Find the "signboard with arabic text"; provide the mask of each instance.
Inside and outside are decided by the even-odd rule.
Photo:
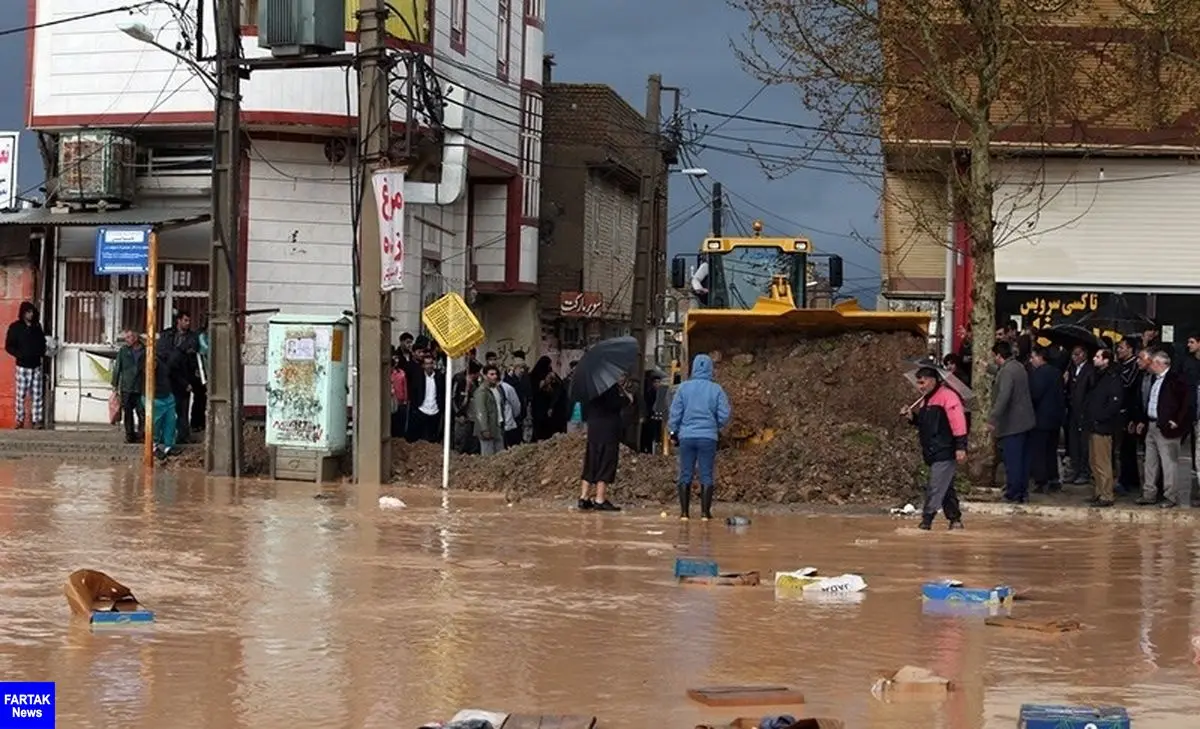
[[[1146,312],[1146,296],[1142,294],[1119,294],[1108,292],[1067,292],[1048,290],[1002,290],[998,292],[999,320],[1018,319],[1024,325],[1036,331],[1058,325],[1071,324],[1081,325],[1099,336],[1118,341],[1125,335],[1140,333],[1148,319]]]
[[[405,210],[404,189],[406,168],[376,170],[372,178],[379,225],[379,243],[382,267],[381,284],[381,292],[386,293],[403,289],[405,246]]]
[[[602,315],[603,303],[603,295],[598,292],[560,292],[560,315],[564,317],[579,318],[594,318]]]

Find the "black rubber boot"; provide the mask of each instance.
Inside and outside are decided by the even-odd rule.
[[[711,510],[715,488],[712,486],[701,486],[701,505],[702,511],[701,518],[704,520],[712,520],[712,515]]]
[[[918,527],[919,529],[926,530],[931,530],[934,519],[937,514],[923,514],[922,519]]]
[[[690,485],[678,484],[677,488],[680,507],[680,519],[688,519],[690,516],[690,500],[691,490]]]

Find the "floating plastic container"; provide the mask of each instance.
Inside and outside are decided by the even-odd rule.
[[[719,572],[717,562],[712,560],[704,560],[684,558],[677,558],[675,562],[674,575],[676,579],[684,578],[698,577],[715,578],[719,576]]]
[[[959,601],[955,601],[924,599],[922,603],[922,615],[952,618],[983,618],[1007,616],[1012,613],[1011,603],[970,603]]]
[[[1011,587],[1001,585],[987,588],[970,588],[955,580],[944,580],[935,582],[926,583],[922,585],[922,595],[925,600],[933,600],[980,604],[1010,604],[1014,593]]]
[[[154,623],[154,613],[144,609],[130,611],[98,611],[92,613],[90,621],[91,625],[96,628],[119,627],[142,625],[149,625]]]
[[[1125,707],[1103,707],[1025,704],[1020,708],[1018,729],[1131,729],[1131,723]]]

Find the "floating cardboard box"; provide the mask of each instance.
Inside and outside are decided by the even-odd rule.
[[[677,558],[675,562],[674,575],[676,579],[688,577],[717,577],[719,573],[717,562],[713,560],[707,560],[687,558]]]
[[[778,706],[804,704],[803,694],[786,686],[756,685],[744,685],[742,686],[723,686],[688,689],[687,696],[693,700],[710,707]]]
[[[105,627],[149,624],[154,622],[153,613],[142,607],[129,588],[102,572],[83,568],[71,574],[64,586],[64,593],[72,613],[76,617],[87,618],[94,627]]]
[[[968,603],[1007,605],[1011,604],[1013,596],[1012,588],[1002,585],[982,588],[966,587],[962,582],[955,580],[941,580],[922,584],[922,595],[924,599]]]
[[[1131,729],[1131,723],[1126,710],[1122,707],[1103,707],[1025,704],[1021,706],[1018,725],[1019,729]]]
[[[872,687],[872,694],[877,698],[884,701],[899,700],[942,700],[952,688],[951,682],[927,669],[913,666],[905,666],[897,670],[883,672]]]
[[[709,586],[758,586],[760,582],[760,574],[755,571],[736,573],[726,573],[713,576],[687,576],[679,578],[680,583],[685,584]]]
[[[845,574],[837,576],[819,576],[817,569],[812,567],[806,567],[790,572],[778,572],[775,576],[775,586],[778,591],[799,591],[809,593],[822,593],[826,594],[853,593],[861,592],[867,588],[867,584],[861,576],[853,574]]]

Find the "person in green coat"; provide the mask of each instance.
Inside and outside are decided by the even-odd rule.
[[[125,431],[126,442],[135,443],[141,441],[145,423],[145,412],[142,399],[144,387],[145,367],[145,348],[140,336],[132,330],[126,330],[123,334],[124,344],[117,354],[112,372],[112,386],[120,401]]]
[[[506,401],[499,387],[500,378],[499,369],[494,365],[486,365],[483,369],[484,379],[472,395],[471,404],[471,417],[474,423],[476,435],[480,443],[481,455],[488,456],[504,450],[504,410],[507,406]]]

